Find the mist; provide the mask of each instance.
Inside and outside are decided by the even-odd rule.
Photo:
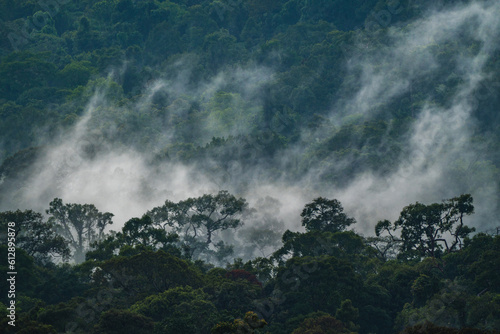
[[[373,225],[381,218],[394,220],[404,206],[417,201],[426,203],[435,202],[469,192],[473,195],[477,214],[471,218],[471,225],[482,231],[494,227],[494,218],[499,209],[497,199],[498,191],[493,170],[478,170],[473,167],[479,162],[488,160],[487,143],[473,143],[476,121],[472,115],[480,99],[486,98],[477,93],[484,81],[491,76],[484,68],[493,53],[498,47],[499,23],[496,18],[500,10],[498,2],[476,2],[466,6],[462,5],[439,11],[428,11],[420,20],[410,23],[405,31],[388,29],[393,45],[365,54],[354,54],[346,64],[353,71],[357,71],[358,88],[348,87],[354,91],[348,100],[333,102],[332,121],[340,124],[351,115],[367,118],[377,117],[377,106],[387,104],[400,99],[411,91],[411,83],[418,77],[429,77],[429,82],[439,63],[435,54],[430,51],[434,46],[449,43],[462,43],[466,40],[475,40],[480,46],[476,52],[457,54],[454,63],[454,75],[458,76],[461,83],[451,97],[440,106],[433,102],[433,96],[428,96],[428,103],[422,105],[407,135],[407,152],[391,173],[381,176],[370,171],[362,174],[345,187],[338,189],[324,189],[322,195],[329,197],[338,198],[359,223],[354,229],[366,234],[373,233]],[[319,169],[307,181],[320,184],[323,170]],[[479,179],[486,176],[482,173],[487,173],[486,178],[492,181],[486,184]],[[385,149],[381,145],[382,155]],[[342,164],[350,163],[342,160]]]
[[[477,93],[490,77],[486,67],[493,51],[497,51],[500,34],[500,3],[496,1],[477,1],[466,5],[459,5],[425,12],[419,20],[408,22],[404,30],[385,29],[391,43],[382,48],[349,55],[344,63],[347,73],[355,79],[343,86],[343,99],[332,100],[326,117],[335,126],[313,132],[305,127],[299,140],[253,168],[244,167],[236,158],[236,152],[226,151],[220,153],[233,158],[223,170],[215,158],[203,157],[202,162],[184,163],[171,159],[158,162],[154,159],[173,142],[178,130],[170,125],[172,119],[188,119],[190,110],[198,103],[210,110],[210,103],[227,104],[240,112],[227,117],[214,112],[206,116],[206,122],[195,126],[197,144],[202,147],[210,143],[213,138],[226,138],[249,134],[260,130],[249,128],[250,121],[263,118],[263,88],[274,79],[275,69],[257,64],[221,70],[209,80],[199,83],[194,87],[187,82],[193,66],[187,58],[162,69],[165,73],[148,83],[134,103],[122,105],[108,94],[114,88],[108,84],[91,91],[82,115],[70,130],[62,131],[53,138],[41,137],[42,152],[21,187],[6,190],[13,196],[1,203],[1,210],[30,209],[43,212],[53,198],[58,197],[69,203],[92,203],[101,211],[115,214],[111,230],[119,230],[128,219],[141,216],[167,199],[177,201],[224,189],[239,197],[247,199],[251,207],[261,208],[262,214],[246,221],[243,230],[269,222],[280,234],[287,229],[301,231],[300,214],[305,204],[320,196],[341,200],[347,214],[357,219],[354,230],[365,235],[373,235],[376,222],[382,219],[395,220],[403,207],[416,201],[430,203],[467,193],[473,195],[476,214],[469,219],[469,224],[479,231],[486,231],[494,226],[494,218],[500,210],[494,170],[489,168],[487,144],[474,142],[476,123],[473,114],[481,97]],[[348,155],[340,158],[332,154],[325,157],[320,165],[310,167],[298,177],[291,177],[295,161],[302,159],[312,147],[325,141],[344,125],[356,119],[368,120],[379,117],[383,107],[413,93],[412,81],[428,77],[433,80],[433,74],[441,65],[434,47],[448,43],[466,44],[471,40],[475,41],[478,49],[457,54],[453,60],[453,73],[460,82],[444,103],[435,103],[433,95],[425,96],[426,104],[414,106],[414,117],[408,132],[404,136],[406,146],[396,165],[384,173],[369,170],[358,174],[346,184],[331,184],[323,180],[332,169],[340,173],[356,162]],[[125,140],[116,140],[117,134],[140,112],[150,113],[154,121],[148,128],[138,129]],[[162,96],[169,98],[168,114],[155,114],[155,105]],[[218,236],[230,242],[242,239],[242,234],[232,235],[222,233]],[[275,205],[267,211],[263,207],[266,197],[276,199]],[[111,120],[115,127],[102,129],[99,125],[102,119]],[[117,63],[117,71],[109,75],[109,83],[124,69]],[[379,155],[382,160],[389,153],[382,142]],[[229,87],[232,95],[218,98],[217,94]],[[133,143],[145,141],[149,150],[144,151]],[[358,31],[358,35],[377,40],[377,36]],[[250,147],[248,154],[260,157]],[[272,170],[283,171],[278,178]],[[241,255],[242,250],[236,248],[235,253]]]

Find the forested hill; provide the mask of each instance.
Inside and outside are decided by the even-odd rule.
[[[1,296],[2,319],[0,323],[3,333],[104,333],[227,334],[250,333],[336,334],[371,333],[499,334],[500,290],[499,274],[500,237],[480,233],[470,237],[475,230],[465,225],[475,210],[471,195],[463,195],[438,203],[429,204],[415,203],[405,207],[395,222],[384,220],[377,223],[374,237],[364,237],[355,232],[356,220],[346,214],[339,200],[317,198],[303,208],[301,215],[304,232],[284,231],[279,249],[268,254],[277,230],[269,221],[263,226],[254,225],[242,230],[243,218],[249,214],[247,201],[223,191],[217,194],[188,199],[177,203],[168,201],[139,218],[131,218],[118,233],[104,233],[106,225],[112,224],[113,214],[100,212],[92,205],[68,204],[57,198],[50,203],[47,222],[40,214],[30,210],[0,213],[0,225],[4,231],[9,227],[9,245],[0,245],[0,254],[5,258],[13,251],[11,242],[16,244],[14,261],[0,265],[2,272],[17,270],[0,283],[1,291],[10,292]],[[257,250],[263,255],[247,261],[236,259],[222,268],[213,266],[230,257],[234,247],[211,239],[217,233],[225,230],[238,231],[248,255]],[[79,264],[67,264],[72,254],[77,261],[86,260]]]
[[[458,154],[450,158],[450,171],[462,177],[469,169],[484,176],[473,182],[489,183],[488,175],[496,173],[498,164],[498,50],[488,39],[487,29],[478,29],[479,6],[491,4],[487,1],[377,1],[373,0],[337,1],[242,1],[77,1],[57,0],[23,1],[1,1],[1,44],[0,91],[1,135],[0,156],[4,159],[23,149],[47,145],[47,140],[81,120],[96,89],[101,92],[91,126],[109,141],[156,154],[157,158],[193,163],[201,156],[210,156],[221,169],[230,170],[224,152],[230,151],[243,168],[265,166],[268,177],[283,177],[283,168],[292,179],[320,166],[322,178],[342,186],[357,175],[369,171],[381,174],[390,173],[415,150],[408,141],[409,129],[425,108],[451,108],[468,79],[467,64],[486,53],[488,58],[475,69],[481,78],[470,87],[468,102],[473,104],[467,145],[482,153],[472,157]],[[295,145],[294,161],[283,167],[280,152]],[[471,5],[470,18],[446,21],[446,11],[457,17]]]
[[[6,260],[16,240],[16,297],[2,293],[13,289],[8,280],[1,280],[1,331],[8,333],[279,333],[497,333],[500,328],[499,266],[500,158],[500,1],[491,0],[0,0],[0,254]],[[3,307],[15,300],[15,317]],[[9,272],[5,261],[0,270]]]
[[[123,221],[155,205],[171,191],[179,199],[225,188],[246,196],[254,192],[255,184],[281,186],[279,193],[292,184],[304,190],[301,205],[317,195],[341,197],[358,218],[371,216],[375,210],[390,211],[393,217],[403,205],[419,200],[437,201],[463,193],[472,193],[483,214],[477,217],[484,230],[494,227],[493,218],[498,213],[499,119],[499,91],[498,23],[494,18],[498,8],[494,1],[262,1],[129,1],[39,1],[1,1],[0,134],[1,209],[32,208],[42,211],[55,196],[77,202],[105,203],[96,194],[111,196],[117,186],[103,181],[111,180],[117,163],[129,178],[120,180],[131,193],[120,207],[104,207],[118,215],[123,207],[135,209],[119,218]],[[182,187],[167,181],[181,178]],[[69,184],[84,194],[80,196],[70,189]],[[173,187],[197,191],[173,191]],[[376,194],[380,203],[372,203]]]
[[[264,149],[269,154],[297,140],[303,125],[313,128],[329,126],[327,115],[331,112],[333,101],[347,95],[354,78],[346,77],[345,60],[353,55],[359,34],[369,30],[371,40],[362,53],[377,50],[377,43],[387,43],[390,39],[370,34],[405,21],[426,9],[426,2],[342,1],[131,1],[41,1],[2,1],[1,67],[2,137],[1,155],[4,159],[22,149],[39,145],[41,132],[47,133],[74,124],[82,115],[94,88],[109,85],[106,97],[122,107],[132,104],[148,93],[146,87],[159,79],[174,81],[176,86],[159,91],[151,102],[153,107],[145,110],[121,110],[98,124],[104,128],[118,121],[119,131],[112,134],[114,140],[161,151],[168,144],[158,140],[163,127],[175,127],[175,136],[168,143],[169,156],[188,160],[213,137],[254,134],[261,129],[271,128],[273,139]],[[420,102],[418,97],[403,96],[404,102],[384,107],[385,116],[365,124],[359,119],[353,124],[368,136],[376,138],[387,131],[387,123],[397,110],[402,123],[398,128],[404,128],[404,119],[411,115],[412,105]],[[366,139],[361,137],[354,141],[339,134],[333,147],[322,148],[330,151],[347,150],[352,143],[361,148],[366,146]],[[219,75],[225,76],[212,93],[207,85]],[[445,52],[451,55],[457,50],[448,45]],[[233,129],[235,124],[245,128],[244,132]],[[367,157],[367,163],[376,163],[374,157]],[[435,87],[426,87],[433,90],[442,82],[436,80]],[[206,127],[201,125],[207,122],[216,123]]]

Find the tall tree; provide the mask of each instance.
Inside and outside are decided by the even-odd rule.
[[[50,208],[45,212],[50,215],[49,222],[55,224],[59,232],[67,241],[74,251],[74,258],[77,263],[81,262],[85,260],[85,252],[90,249],[90,245],[94,242],[102,239],[106,226],[111,225],[113,214],[108,212],[102,213],[93,204],[72,204],[74,203],[63,204],[62,199],[56,198],[49,204]]]
[[[66,240],[55,232],[55,227],[53,223],[49,222],[44,222],[41,214],[30,210],[22,211],[18,210],[16,211],[8,211],[0,213],[0,227],[3,231],[7,231],[8,223],[14,223],[14,227],[16,242],[16,246],[23,249],[38,262],[45,262],[49,261],[54,257],[59,257],[65,260],[69,258],[70,252]]]
[[[152,217],[154,223],[161,225],[165,228],[170,227],[183,236],[185,241],[189,241],[189,243],[197,248],[204,247],[206,248],[213,243],[213,237],[217,232],[237,227],[242,225],[241,216],[244,211],[248,206],[246,200],[242,198],[238,198],[226,191],[219,191],[216,195],[208,194],[195,198],[191,198],[175,203],[167,200],[163,206],[154,208],[147,214]]]
[[[393,223],[386,220],[378,222],[375,231],[378,237],[383,231],[387,232],[392,238],[397,239],[390,231],[399,231],[401,242],[401,255],[408,258],[423,257],[439,257],[444,249],[447,253],[452,252],[462,248],[463,244],[463,239],[476,229],[464,225],[464,217],[474,213],[473,199],[470,194],[465,194],[460,196],[446,200],[441,203],[435,203],[428,205],[417,202],[406,207],[402,210],[399,218]]]
[[[158,247],[176,241],[178,237],[174,234],[169,234],[163,229],[154,226],[150,216],[145,215],[141,218],[133,218],[126,222],[122,229],[122,233],[117,234],[119,238],[123,238],[124,243],[131,246],[140,244],[144,246],[151,247],[154,251]]]
[[[350,218],[343,212],[343,208],[340,202],[335,199],[331,200],[320,197],[315,199],[310,203],[306,205],[301,214],[302,220],[302,224],[306,229],[308,231],[316,230],[326,232],[339,232],[344,230],[349,226],[356,222],[354,218]]]

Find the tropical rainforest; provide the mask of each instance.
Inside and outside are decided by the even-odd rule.
[[[500,333],[500,9],[500,1],[489,0],[0,0],[0,249],[1,259],[0,332],[5,333],[167,333],[178,334],[271,333],[275,334],[394,333]]]

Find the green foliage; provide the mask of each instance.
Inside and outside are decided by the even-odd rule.
[[[74,105],[66,104],[65,97],[81,106],[88,102],[87,93],[76,88],[94,80],[105,79],[112,71],[127,101],[133,103],[142,95],[140,91],[147,83],[159,78],[181,62],[189,65],[190,74],[182,78],[189,88],[221,71],[231,71],[236,67],[248,68],[248,64],[260,64],[276,69],[276,74],[264,90],[268,96],[261,101],[229,84],[220,93],[235,97],[231,107],[214,105],[203,97],[195,102],[206,106],[202,113],[182,116],[178,133],[193,134],[192,129],[207,124],[213,133],[222,130],[222,135],[227,136],[228,127],[235,124],[248,130],[269,127],[286,142],[295,140],[304,123],[314,125],[319,117],[327,120],[333,98],[342,99],[357,80],[356,76],[346,76],[345,57],[352,48],[359,54],[377,55],[372,43],[390,48],[392,39],[384,32],[386,15],[390,15],[389,25],[402,23],[419,15],[430,1],[414,4],[405,0],[397,3],[371,0],[341,1],[305,0],[236,2],[232,1],[108,1],[35,5],[32,1],[2,2],[5,31],[0,50],[3,60],[0,68],[2,105],[15,102],[23,106],[20,114],[40,113],[43,117],[14,125],[11,134],[4,132],[4,140],[11,140],[13,134],[17,134],[13,144],[4,149],[7,156],[34,144],[31,140],[32,130],[47,123],[54,127],[71,125],[64,118],[73,113]],[[353,122],[348,115],[339,130],[325,132],[328,138],[309,137],[305,144],[308,149],[301,162],[306,166],[326,164],[325,178],[338,182],[345,182],[368,168],[385,173],[403,153],[405,130],[414,114],[414,106],[423,104],[421,92],[430,93],[436,103],[443,103],[451,97],[459,83],[452,68],[454,55],[477,52],[475,41],[466,40],[463,44],[430,45],[422,48],[440,60],[442,71],[430,74],[430,80],[418,79],[412,84],[420,93],[402,97],[400,103],[372,107],[376,110],[384,110],[381,119],[367,119],[356,110],[351,113],[359,120]],[[340,172],[329,166],[331,157],[351,156],[356,161]],[[480,114],[481,125],[494,131],[497,120],[493,111]],[[283,114],[294,115],[295,120],[279,130],[271,123]],[[164,146],[182,144],[200,145],[195,138],[176,138]],[[494,108],[496,97],[489,96],[479,102],[481,111]],[[488,160],[475,163],[494,171],[499,162],[497,155]],[[456,173],[467,172],[468,159],[462,159],[454,164]],[[357,40],[367,39],[364,50],[357,50]],[[382,59],[380,67],[394,67],[392,63]],[[494,61],[487,69],[497,71],[499,67]],[[167,105],[178,97],[167,97]],[[139,132],[142,127],[138,126],[131,132]],[[300,167],[294,176],[304,172]],[[216,100],[210,92],[208,99]]]
[[[77,86],[85,86],[93,73],[92,64],[88,61],[74,61],[67,65],[60,71],[57,74],[61,86],[69,88],[74,88]]]
[[[329,232],[321,232],[315,230],[305,233],[287,231],[283,235],[283,246],[274,253],[273,257],[280,260],[289,255],[296,256],[310,256],[331,255],[354,263],[366,252],[366,247],[361,237],[353,232],[350,231],[333,233]]]
[[[89,288],[79,270],[66,263],[67,264],[51,265],[46,266],[40,270],[40,276],[43,281],[37,288],[37,297],[50,304],[53,304],[61,302],[65,302],[75,297],[82,296]],[[54,291],[54,286],[59,287]]]
[[[355,325],[359,317],[359,310],[353,306],[351,300],[347,299],[342,301],[340,307],[335,314],[335,318],[339,320],[349,329],[353,331],[358,330],[360,327]]]
[[[133,305],[130,310],[150,317],[158,323],[155,329],[155,333],[174,333],[178,332],[187,333],[192,333],[207,332],[212,327],[216,320],[217,311],[213,303],[209,301],[209,296],[200,289],[194,289],[188,286],[170,289],[157,295],[150,296],[143,300]]]
[[[110,334],[118,334],[122,333],[127,334],[148,334],[153,332],[154,324],[151,319],[136,313],[123,310],[119,310],[113,309],[102,314],[99,322],[94,331],[95,333]]]
[[[15,277],[15,296],[23,295],[28,296],[35,296],[37,284],[40,284],[40,273],[34,262],[33,258],[28,255],[25,251],[19,248],[15,248],[15,266],[17,274]],[[11,277],[6,273],[11,272],[9,265],[6,260],[5,260],[0,264],[0,269],[4,274],[5,279],[1,280],[0,287],[5,293],[0,297],[0,302],[8,305],[7,293],[10,289],[10,285],[8,280],[6,279]],[[0,254],[5,259],[8,259],[8,253],[12,254],[12,248],[4,244],[0,244]]]
[[[177,235],[169,235],[163,228],[155,228],[151,219],[149,216],[145,215],[141,219],[137,218],[133,218],[126,222],[122,230],[122,234],[118,234],[116,238],[123,238],[124,243],[128,245],[140,245],[154,249],[157,249],[161,245],[165,246],[169,243],[175,242],[177,239]]]
[[[160,250],[156,252],[146,250],[141,253],[130,257],[115,257],[102,263],[100,267],[107,274],[120,286],[129,293],[148,296],[153,293],[159,293],[171,288],[184,285],[189,285],[196,288],[202,286],[202,280],[198,271],[185,261],[175,257]]]
[[[82,332],[109,333],[119,332],[178,333],[262,333],[263,329],[271,333],[388,333],[392,330],[454,332],[456,328],[474,328],[477,332],[498,329],[500,301],[497,289],[496,261],[499,250],[499,237],[480,234],[463,240],[463,246],[438,258],[430,256],[420,261],[379,260],[363,238],[352,231],[326,231],[314,229],[304,233],[286,231],[283,235],[283,247],[275,253],[273,259],[258,258],[244,263],[241,259],[224,269],[199,261],[193,263],[179,258],[180,252],[175,245],[178,241],[176,235],[169,235],[160,224],[170,227],[193,225],[200,221],[210,224],[211,212],[227,218],[246,207],[246,201],[223,192],[216,195],[207,195],[180,203],[166,202],[165,206],[151,212],[157,223],[148,215],[127,221],[120,232],[111,233],[92,245],[95,249],[87,253],[87,261],[80,265],[54,264],[49,261],[34,262],[32,257],[19,248],[16,252],[17,277],[19,324],[28,331],[46,333],[75,329]],[[2,212],[3,222],[16,221],[18,239],[28,244],[46,241],[24,231],[42,223],[42,216],[32,211]],[[472,199],[465,196],[446,201],[450,225],[462,223],[461,218],[472,211]],[[382,220],[377,232],[390,231],[391,223]],[[45,231],[49,236],[55,236],[56,226],[48,224]],[[62,201],[56,199],[50,206],[61,211]],[[60,220],[73,217],[69,206],[67,215],[58,215]],[[248,309],[257,309],[265,318],[252,312],[243,315]],[[92,228],[98,233],[101,226],[96,223]],[[80,210],[76,210],[76,217],[80,217]]]
[[[78,306],[78,302],[83,300],[79,298],[70,301],[66,303],[60,303],[52,305],[42,308],[40,308],[36,314],[36,320],[41,323],[48,324],[58,331],[58,332],[65,331],[67,324],[74,321],[75,323],[78,322],[81,326],[83,323],[83,319],[79,318],[77,312],[75,312]],[[88,324],[84,327],[88,328]]]
[[[354,218],[350,218],[343,212],[343,208],[340,202],[336,199],[330,200],[321,197],[316,199],[311,203],[307,204],[301,214],[302,220],[302,225],[309,231],[338,232],[345,230],[349,226],[355,223]]]
[[[219,191],[217,195],[207,194],[197,198],[191,198],[175,203],[167,200],[163,206],[152,209],[148,214],[152,219],[153,223],[165,227],[170,226],[182,237],[190,253],[191,257],[198,258],[203,254],[214,257],[220,261],[226,256],[231,254],[232,250],[221,241],[212,246],[216,249],[210,249],[213,237],[217,232],[229,229],[234,229],[242,225],[240,218],[241,215],[248,206],[245,199],[241,198],[237,198],[226,191]],[[204,234],[205,238],[200,236]]]
[[[29,89],[46,85],[53,79],[56,67],[54,64],[47,61],[48,56],[47,52],[38,54],[30,52],[15,52],[4,58],[0,66],[0,91],[2,96],[10,100],[15,100],[23,92]]]
[[[500,237],[497,235],[494,239],[485,235],[478,235],[471,240],[475,243],[468,245],[468,249],[473,253],[479,253],[477,258],[470,259],[466,259],[475,261],[467,269],[467,277],[472,279],[476,286],[485,289],[487,289],[493,292],[500,293],[499,282],[500,284],[497,267],[499,269]],[[481,242],[484,244],[479,245],[477,244]],[[487,246],[487,250],[482,250],[486,248]]]
[[[241,333],[250,334],[255,333],[255,330],[265,327],[268,323],[264,320],[259,318],[255,312],[249,312],[245,313],[244,319],[236,319],[232,322],[221,322],[217,324],[211,329],[210,334],[230,334],[234,333],[237,334]]]
[[[461,329],[457,329],[441,326],[437,326],[431,323],[423,323],[425,324],[420,324],[409,327],[403,331],[399,333],[404,334],[415,334],[426,333],[433,334],[494,334],[498,331],[492,331],[475,329],[467,328]]]
[[[415,300],[415,304],[419,305],[424,301],[428,300],[431,297],[438,291],[440,287],[440,282],[438,278],[432,277],[432,278],[425,274],[421,274],[413,283],[411,289],[413,295]]]
[[[316,257],[295,257],[286,262],[285,266],[279,269],[276,278],[276,288],[280,289],[284,293],[286,307],[292,315],[302,314],[307,310],[312,309],[329,313],[334,313],[340,306],[342,300],[349,298],[356,299],[362,290],[362,282],[349,263],[331,256],[324,255]]]
[[[17,325],[21,327],[23,327],[18,331],[15,333],[26,334],[53,334],[57,333],[56,329],[53,326],[49,325],[42,324],[35,321],[28,321]]]
[[[344,327],[341,321],[338,320],[328,315],[323,317],[305,319],[301,326],[292,332],[292,334],[322,333],[327,334],[347,334],[352,333]]]
[[[378,236],[385,230],[392,238],[391,230],[399,230],[401,234],[401,256],[409,259],[427,256],[436,257],[440,257],[443,249],[448,253],[463,248],[463,239],[476,230],[465,225],[463,221],[464,217],[474,213],[474,209],[472,196],[468,194],[463,195],[447,200],[442,203],[437,203],[426,205],[418,202],[404,208],[400,215],[399,219],[392,224],[386,220],[379,222],[375,228],[375,231]],[[447,238],[452,240],[448,243]]]
[[[0,227],[3,231],[7,231],[9,223],[14,223],[16,246],[26,251],[28,255],[33,257],[39,262],[47,262],[52,260],[52,257],[60,257],[64,260],[68,259],[71,254],[66,241],[62,236],[55,234],[55,226],[51,222],[43,222],[42,215],[31,210],[22,211],[18,210],[14,212],[10,211],[0,213]]]
[[[365,70],[387,75],[403,70],[397,60],[378,56],[393,45],[395,35],[414,39],[410,23],[427,11],[433,1],[323,0],[242,1],[224,0],[96,0],[66,1],[0,0],[0,203],[22,203],[19,189],[31,189],[29,176],[40,155],[40,132],[49,139],[77,125],[92,97],[101,99],[88,122],[90,129],[104,132],[111,147],[125,147],[154,154],[154,163],[185,163],[204,170],[217,182],[233,181],[238,192],[249,186],[237,177],[246,173],[261,181],[294,181],[313,170],[324,185],[340,188],[361,175],[389,176],[413,152],[406,139],[424,105],[447,108],[462,83],[460,60],[477,55],[484,46],[473,39],[461,37],[446,43],[431,41],[418,46],[411,52],[437,62],[435,67],[419,68],[420,75],[409,80],[410,92],[361,110],[357,104],[340,108],[365,79],[356,66],[356,59],[374,59],[377,66]],[[16,261],[19,326],[12,330],[2,318],[0,332],[49,333],[70,331],[72,324],[82,333],[209,333],[307,333],[392,333],[473,333],[499,329],[499,236],[476,234],[463,221],[474,209],[471,195],[462,195],[437,204],[408,204],[395,222],[381,221],[375,229],[377,237],[367,238],[347,229],[355,223],[336,199],[316,198],[303,209],[301,216],[306,233],[288,231],[273,219],[278,207],[258,216],[236,235],[247,244],[243,258],[224,269],[217,268],[233,256],[232,244],[223,242],[221,236],[242,227],[248,207],[246,201],[223,191],[156,207],[140,218],[129,219],[119,232],[105,234],[113,214],[100,212],[91,204],[64,204],[59,198],[50,203],[49,222],[33,210],[0,212],[0,234],[4,236],[6,222],[15,221],[17,237]],[[487,147],[487,155],[470,156],[461,152],[445,167],[443,175],[462,181],[458,188],[482,193],[498,183],[500,160],[497,79],[500,73],[499,49],[489,46],[490,57],[471,112],[471,147]],[[68,243],[80,265],[50,263],[68,255]],[[302,147],[295,162],[282,158],[295,143]],[[7,259],[7,248],[2,244],[0,255]],[[259,309],[266,321],[256,314],[244,312]],[[4,279],[0,291],[9,289]],[[267,308],[257,307],[265,300]]]
[[[143,314],[151,318],[156,321],[160,321],[167,317],[172,317],[175,312],[175,307],[180,304],[185,303],[189,304],[195,301],[200,301],[207,300],[209,296],[200,289],[194,289],[188,285],[184,287],[178,287],[167,290],[157,295],[150,296],[130,307],[131,311]]]
[[[103,236],[106,226],[111,225],[113,214],[108,212],[104,213],[99,212],[97,208],[91,204],[63,204],[61,199],[55,198],[50,204],[50,208],[45,212],[51,215],[49,218],[49,223],[54,224],[60,234],[65,238],[68,243],[74,250],[74,258],[77,263],[82,262],[85,258],[85,252],[89,249],[91,244],[101,239]]]
[[[214,304],[220,312],[226,312],[234,318],[245,312],[245,311],[254,307],[253,302],[259,297],[262,290],[261,286],[255,282],[244,279],[237,279],[228,274],[228,272],[224,270],[212,269],[207,275],[203,290],[210,295]]]

